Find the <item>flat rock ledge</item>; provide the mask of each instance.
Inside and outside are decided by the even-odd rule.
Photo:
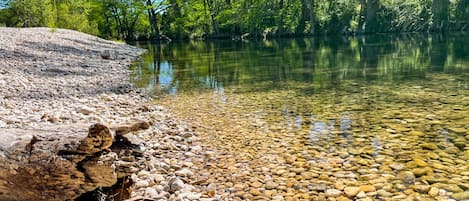
[[[195,188],[188,182],[192,176],[192,157],[198,155],[201,149],[195,142],[199,139],[188,125],[176,119],[165,109],[152,103],[141,90],[133,88],[129,82],[129,65],[146,51],[126,44],[120,44],[71,30],[42,28],[0,28],[0,200],[200,200],[204,200]]]

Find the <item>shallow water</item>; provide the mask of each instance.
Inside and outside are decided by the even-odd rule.
[[[142,62],[133,67],[132,79],[137,86],[145,88],[154,96],[157,103],[168,107],[179,117],[188,120],[201,135],[201,142],[206,154],[194,160],[197,171],[192,182],[203,187],[205,197],[219,197],[223,200],[413,200],[458,200],[469,199],[469,66],[469,42],[467,34],[451,35],[386,35],[361,38],[309,38],[266,41],[221,41],[160,44],[142,43],[136,45],[149,49]]]

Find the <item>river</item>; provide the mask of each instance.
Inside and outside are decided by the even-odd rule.
[[[286,39],[255,41],[202,41],[159,43],[141,42],[136,45],[150,50],[132,69],[132,80],[139,87],[145,88],[155,98],[155,102],[172,110],[177,116],[190,122],[200,135],[203,148],[208,153],[195,163],[194,183],[204,188],[206,197],[220,196],[225,200],[424,200],[469,199],[469,36],[464,34],[436,35],[409,34],[405,35],[380,35],[364,37],[327,37]]]

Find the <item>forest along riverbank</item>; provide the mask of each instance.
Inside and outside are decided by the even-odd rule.
[[[132,88],[128,81],[128,65],[146,50],[123,44],[119,44],[75,31],[59,29],[39,28],[18,29],[10,28],[0,28],[0,191],[0,200],[101,200],[105,198],[115,200],[131,199],[136,200],[145,198],[171,200],[182,199],[198,199],[201,195],[187,182],[192,174],[191,156],[196,155],[199,148],[191,143],[197,140],[190,127],[172,117],[170,113],[163,108],[150,103],[140,90]]]

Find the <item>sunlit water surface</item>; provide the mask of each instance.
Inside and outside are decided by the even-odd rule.
[[[308,38],[265,41],[246,41],[174,42],[167,44],[140,43],[136,45],[149,49],[142,62],[133,67],[132,79],[137,86],[147,89],[157,103],[170,108],[177,116],[190,122],[201,135],[201,140],[206,154],[196,161],[197,172],[192,181],[205,189],[204,197],[220,196],[224,200],[232,199],[245,200],[425,200],[469,199],[469,35],[459,34],[450,36],[438,35],[387,35],[362,38]]]

